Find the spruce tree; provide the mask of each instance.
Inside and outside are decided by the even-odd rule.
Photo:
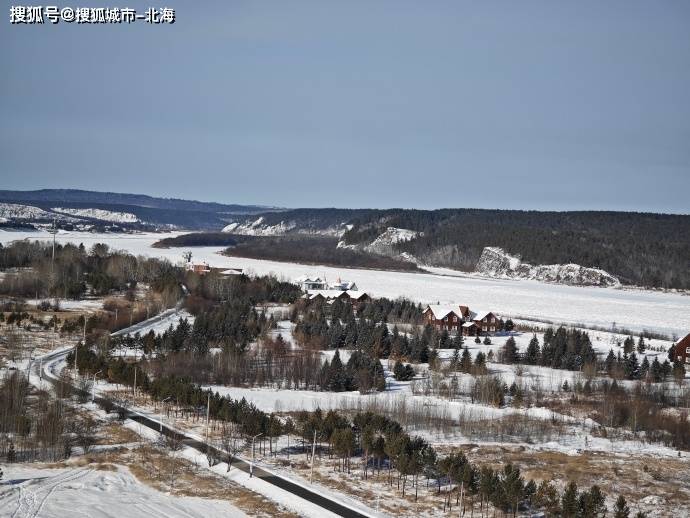
[[[616,357],[615,357],[612,349],[610,349],[606,359],[605,362],[605,367],[608,374],[611,375],[611,374],[616,363]]]
[[[646,349],[646,345],[643,336],[640,336],[637,347],[637,350],[639,354],[643,354],[644,353]]]
[[[475,358],[474,365],[476,372],[480,374],[485,372],[486,370],[486,357],[484,353],[480,351],[480,352],[477,353]]]
[[[638,361],[637,356],[634,351],[629,355],[626,367],[626,377],[631,380],[639,379],[640,374],[639,369],[639,365]]]
[[[605,504],[605,497],[597,485],[593,485],[588,492],[587,490],[581,494],[579,500],[579,516],[583,518],[597,518],[605,515],[607,510]]]
[[[639,374],[639,378],[642,379],[646,379],[647,376],[649,371],[650,365],[647,357],[645,354],[642,364],[640,365]]]
[[[632,336],[628,336],[625,340],[623,345],[624,349],[624,353],[630,353],[634,350],[635,344],[634,338]]]
[[[336,392],[347,390],[345,380],[345,370],[339,355],[339,351],[337,348],[330,364],[329,375],[329,379],[328,381],[330,390]]]
[[[512,336],[506,340],[506,343],[503,347],[503,361],[509,364],[517,362],[517,345],[515,344],[515,340]]]
[[[563,518],[577,518],[579,509],[578,502],[578,490],[575,482],[571,481],[566,487],[561,499],[561,510]]]
[[[462,372],[469,373],[471,370],[472,365],[472,361],[471,356],[467,347],[464,346],[462,356],[460,362],[460,368]]]
[[[662,367],[656,356],[651,365],[650,372],[653,382],[660,382],[662,378]]]
[[[529,343],[528,347],[526,351],[525,358],[526,363],[532,365],[537,365],[539,362],[540,353],[539,342],[535,333]]]

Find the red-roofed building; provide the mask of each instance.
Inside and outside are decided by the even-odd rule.
[[[441,329],[446,329],[449,331],[457,331],[462,324],[463,320],[455,308],[447,306],[431,305],[424,310],[423,315],[424,323],[426,324],[433,325]]]

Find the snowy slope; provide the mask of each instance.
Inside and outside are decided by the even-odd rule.
[[[509,254],[499,247],[485,247],[475,269],[477,273],[493,277],[506,278],[517,278],[537,280],[547,282],[555,282],[572,285],[589,286],[606,286],[615,287],[620,285],[620,281],[612,275],[601,269],[584,267],[576,264],[533,265],[522,262],[520,258]]]
[[[383,255],[399,256],[393,249],[393,245],[401,242],[405,242],[413,239],[419,236],[419,232],[411,230],[392,227],[388,227],[386,231],[381,234],[372,242],[364,247],[367,252]]]
[[[18,219],[22,220],[31,219],[43,219],[52,218],[52,214],[44,210],[34,206],[9,203],[0,203],[0,217],[7,219]]]
[[[241,517],[246,515],[228,502],[191,497],[176,497],[156,491],[138,482],[126,468],[121,467],[115,472],[80,468],[66,469],[38,469],[19,464],[4,465],[5,480],[10,482],[0,486],[0,516],[56,518],[68,517],[79,518],[110,518],[114,516],[125,516],[129,518],[141,518],[153,516],[177,517],[182,518],[216,516]]]
[[[81,217],[119,223],[135,223],[140,221],[136,215],[126,212],[119,212],[93,208],[83,208],[85,209],[70,208],[54,207],[51,210],[56,212],[73,216]]]
[[[223,232],[231,233],[241,235],[268,236],[281,236],[292,233],[299,234],[317,235],[339,237],[352,226],[343,224],[330,226],[325,228],[311,228],[303,226],[300,227],[295,221],[289,220],[283,220],[276,224],[271,225],[265,222],[265,218],[262,216],[255,220],[241,223],[235,222],[229,224],[223,228]]]

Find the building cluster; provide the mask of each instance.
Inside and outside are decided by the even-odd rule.
[[[210,273],[211,269],[208,263],[205,262],[195,263],[191,262],[187,262],[185,266],[186,270],[203,276]]]
[[[357,286],[354,282],[344,281],[339,278],[334,282],[330,283],[324,277],[312,276],[304,276],[297,279],[297,282],[305,293],[304,298],[310,301],[320,301],[329,304],[339,300],[353,304],[360,304],[372,300],[366,292],[358,290]]]
[[[445,329],[449,332],[460,333],[464,336],[491,335],[500,330],[500,319],[493,311],[473,311],[466,305],[451,306],[433,305],[428,305],[423,313],[423,317],[425,324],[432,325],[440,329]]]

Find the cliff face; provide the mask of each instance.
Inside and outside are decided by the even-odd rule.
[[[354,250],[361,250],[373,254],[391,257],[404,260],[410,262],[417,262],[417,260],[409,254],[400,252],[394,249],[395,244],[408,241],[418,237],[421,233],[412,230],[392,227],[389,227],[374,239],[371,243],[365,244],[346,244],[343,240],[338,243],[338,248],[348,248]]]
[[[313,235],[335,237],[340,237],[349,227],[344,223],[337,225],[332,225],[328,226],[322,225],[317,221],[307,221],[281,220],[276,223],[271,223],[267,222],[265,217],[262,216],[257,219],[230,223],[221,230],[224,232],[242,235],[265,236],[284,236],[290,234]]]
[[[589,286],[599,286],[608,287],[620,285],[620,281],[615,277],[601,269],[590,268],[575,264],[533,265],[522,262],[520,258],[509,254],[499,247],[485,247],[475,269],[477,273],[493,277],[528,279],[572,285]]]

